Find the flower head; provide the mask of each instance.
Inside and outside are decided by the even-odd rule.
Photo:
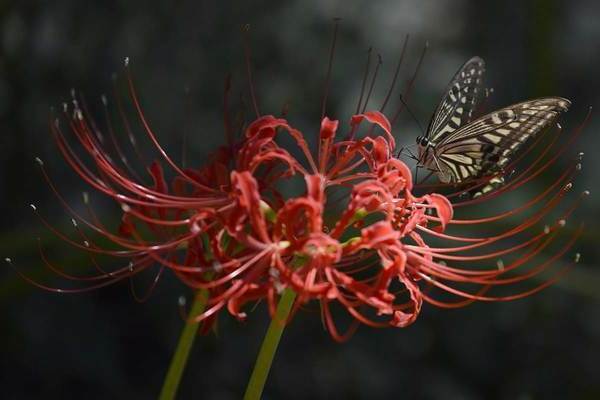
[[[503,197],[541,176],[566,150],[567,145],[553,153],[554,138],[543,146],[529,166],[497,190],[467,199],[462,196],[488,184],[503,171],[471,183],[466,187],[414,182],[410,168],[398,156],[393,126],[397,113],[390,121],[382,111],[366,111],[367,102],[347,123],[324,116],[316,133],[301,132],[285,119],[262,114],[245,128],[240,138],[217,150],[205,165],[195,168],[183,168],[176,163],[161,146],[143,112],[128,71],[127,79],[138,119],[161,157],[147,166],[149,182],[138,174],[121,151],[109,124],[104,135],[76,98],[72,107],[65,107],[63,120],[89,161],[78,155],[57,118],[50,128],[67,163],[95,190],[113,199],[122,208],[121,222],[117,232],[105,227],[84,198],[90,215],[85,217],[64,202],[41,164],[44,176],[72,217],[80,239],[71,239],[47,223],[48,227],[73,246],[88,253],[97,275],[83,278],[60,272],[66,278],[91,284],[82,291],[115,283],[157,266],[159,274],[171,270],[187,287],[210,292],[207,310],[194,317],[199,321],[213,321],[222,310],[240,319],[247,318],[247,304],[265,300],[272,315],[283,290],[296,291],[295,312],[303,305],[318,301],[326,328],[337,341],[347,338],[360,323],[375,327],[404,327],[416,321],[424,302],[443,307],[460,307],[475,301],[499,301],[525,297],[552,284],[564,270],[525,289],[518,286],[546,270],[571,247],[580,229],[554,254],[539,260],[576,206],[567,207],[553,224],[543,225],[566,196],[579,161],[574,162],[549,186],[519,206],[503,211],[493,211]],[[100,254],[122,259],[120,267],[107,272],[95,259]],[[344,333],[338,328],[336,310],[343,309],[355,321]],[[301,177],[302,195],[291,195],[281,184]],[[505,228],[481,237],[466,230],[477,225],[489,230],[500,222]],[[86,232],[92,232],[115,244],[111,249],[97,244]],[[517,287],[515,292],[494,294],[495,287]],[[290,136],[294,146],[282,146],[281,136]],[[175,177],[167,179],[162,168],[168,167]],[[59,271],[42,253],[45,264],[54,270]],[[475,216],[484,204],[485,216]],[[311,146],[309,138],[316,137],[316,146]]]

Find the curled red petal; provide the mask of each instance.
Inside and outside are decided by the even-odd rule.
[[[308,234],[321,231],[322,227],[322,204],[317,202],[313,199],[308,197],[299,198],[288,200],[282,208],[277,212],[277,221],[274,236],[278,239],[284,235],[294,243],[302,239]]]
[[[412,188],[412,176],[408,167],[400,160],[392,158],[383,165],[379,167],[378,172],[379,180],[388,188],[392,195],[397,196],[402,190],[406,190],[410,191]]]
[[[260,195],[258,189],[258,183],[251,173],[247,171],[238,172],[233,170],[231,176],[232,185],[236,191],[235,195],[239,207],[249,218],[251,224],[255,232],[263,242],[269,242],[266,223],[265,219],[260,207]],[[237,214],[236,223],[238,224],[243,220],[242,215]],[[234,231],[239,231],[242,227],[236,226]]]
[[[308,254],[319,268],[322,268],[327,265],[330,265],[340,260],[342,253],[342,249],[339,242],[328,235],[321,232],[315,232],[317,233],[312,233],[303,246],[303,253]]]
[[[435,193],[424,196],[427,202],[433,206],[436,210],[437,214],[440,219],[442,230],[444,230],[446,226],[453,216],[453,208],[449,200],[445,196]]]
[[[364,119],[372,123],[377,125],[383,129],[387,136],[390,144],[391,150],[395,149],[395,140],[391,132],[391,125],[385,115],[378,111],[371,111],[360,114],[354,115],[351,119],[351,125],[358,125]]]
[[[278,119],[271,115],[267,115],[259,118],[249,125],[246,131],[246,138],[265,137],[270,137],[272,138],[275,134],[275,128],[282,126],[287,127],[287,121],[284,119]]]
[[[361,230],[361,235],[362,247],[371,248],[376,248],[383,244],[390,245],[394,245],[400,237],[400,233],[394,229],[390,222],[386,221],[380,221],[373,224],[368,227]]]
[[[405,327],[411,324],[415,321],[419,314],[422,306],[422,300],[423,302],[422,294],[418,286],[417,286],[408,278],[401,275],[399,278],[402,283],[403,283],[410,294],[411,301],[413,304],[413,308],[410,312],[406,312],[399,310],[395,310],[393,318],[390,324],[395,327]]]
[[[385,139],[381,137],[376,137],[373,142],[373,148],[372,152],[374,160],[379,164],[384,164],[389,160],[391,152],[388,143]]]
[[[324,117],[321,123],[320,138],[323,139],[329,139],[334,137],[336,133],[339,124],[339,120],[330,120],[329,118],[325,117]]]

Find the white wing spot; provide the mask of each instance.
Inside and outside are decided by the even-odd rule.
[[[487,134],[483,136],[491,142],[495,144],[499,143],[501,139],[501,137],[491,134]]]

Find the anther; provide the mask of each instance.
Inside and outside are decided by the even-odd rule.
[[[186,305],[187,301],[185,297],[183,296],[179,296],[178,301],[178,305],[182,307]]]
[[[133,262],[130,261],[128,265],[128,270],[131,272],[133,272],[134,268],[134,266]]]
[[[498,259],[496,265],[497,263],[497,266],[498,270],[503,271],[505,267],[504,266],[503,260],[502,259]]]
[[[564,227],[566,224],[566,220],[564,219],[560,219],[559,221],[558,219],[558,224],[560,227]]]
[[[563,187],[563,191],[567,192],[567,191],[571,190],[571,189],[573,185],[570,181],[569,183],[568,183]]]
[[[30,207],[34,210],[32,211],[37,211],[37,206],[36,208],[35,204],[31,203],[33,204],[30,204]]]
[[[273,267],[269,269],[269,275],[274,278],[277,279],[280,277],[280,271]]]
[[[36,157],[35,160],[40,166],[43,166],[44,164],[42,160],[38,157]]]
[[[224,268],[222,264],[220,262],[216,261],[214,263],[213,261],[212,267],[216,273],[220,273]]]
[[[544,228],[544,234],[549,234],[550,232],[550,227],[547,225],[545,225]]]
[[[102,94],[101,96],[101,100],[104,106],[107,106],[108,102],[106,95]]]
[[[89,196],[88,192],[82,192],[83,201],[85,205],[89,204]]]
[[[577,263],[579,262],[581,258],[581,254],[580,253],[576,253],[574,257],[574,262]]]
[[[8,257],[7,257],[4,259],[8,264],[12,264],[12,259]]]
[[[90,243],[86,240],[84,240],[84,243],[83,241],[85,247],[90,247]]]
[[[71,218],[71,221],[74,227],[77,227],[78,226],[77,221],[73,218]]]
[[[588,190],[586,190],[582,192],[583,195],[588,196],[590,195],[590,191]]]
[[[130,57],[125,57],[124,62],[124,66],[127,67],[128,67],[130,59],[128,58]]]
[[[128,205],[124,203],[122,203],[121,206],[122,211],[125,213],[127,213],[131,211],[131,207]]]

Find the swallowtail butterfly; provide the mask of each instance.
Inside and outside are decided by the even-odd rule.
[[[482,79],[485,68],[484,61],[478,57],[473,57],[462,66],[450,82],[442,99],[434,113],[425,135],[417,138],[419,165],[434,171],[443,183],[461,183],[471,179],[483,177],[502,170],[526,141],[554,122],[560,112],[567,111],[570,104],[569,100],[558,97],[544,97],[518,103],[498,110],[478,118],[472,121],[472,114],[483,94]],[[502,177],[491,179],[490,184],[498,184],[502,182]],[[494,186],[488,185],[482,192],[492,190]]]

